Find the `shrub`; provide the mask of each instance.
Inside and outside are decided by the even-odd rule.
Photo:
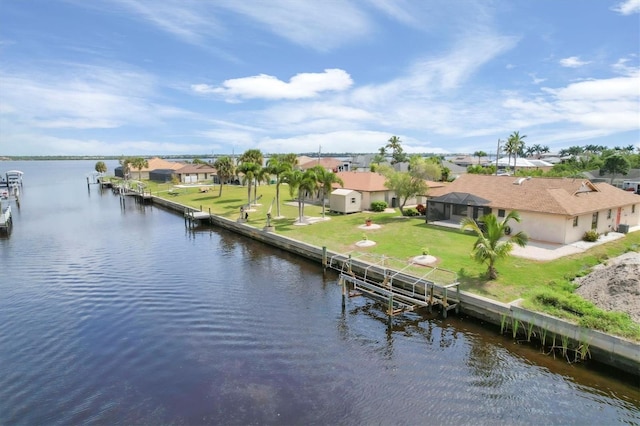
[[[418,216],[419,214],[418,210],[417,210],[414,208],[408,208],[403,210],[403,216]]]
[[[594,242],[598,240],[599,236],[598,232],[592,229],[593,230],[586,231],[582,239],[587,242]]]
[[[387,202],[383,201],[375,201],[371,202],[371,210],[375,212],[380,212],[384,211],[387,207],[388,206]]]

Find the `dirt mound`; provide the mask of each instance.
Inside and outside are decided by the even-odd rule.
[[[594,267],[592,273],[575,280],[581,286],[575,291],[579,295],[592,302],[603,310],[624,312],[628,313],[634,321],[640,323],[640,253],[630,252],[610,260],[605,264]]]

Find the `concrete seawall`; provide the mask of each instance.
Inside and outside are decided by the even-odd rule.
[[[520,308],[517,304],[506,304],[464,291],[459,292],[461,312],[496,325],[507,325],[510,330],[514,327],[524,332],[528,329],[533,330],[538,336],[545,330],[547,344],[555,336],[557,343],[561,341],[561,336],[565,337],[570,347],[577,348],[582,345],[588,349],[592,359],[596,361],[636,375],[640,375],[640,344],[621,338],[578,326],[554,317]],[[216,215],[210,215],[210,224],[217,226],[296,254],[319,263],[323,262],[324,248],[266,231]],[[199,211],[198,209],[158,197],[152,196],[153,203],[185,215]],[[352,270],[357,273],[365,270],[371,264],[358,260],[352,260]],[[327,258],[343,255],[337,252],[327,251]]]

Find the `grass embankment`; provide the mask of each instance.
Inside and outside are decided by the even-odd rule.
[[[425,246],[438,260],[437,267],[455,272],[463,290],[504,302],[523,298],[522,307],[546,313],[575,322],[589,328],[640,341],[640,324],[633,322],[627,314],[603,311],[574,293],[573,278],[586,274],[592,266],[628,251],[640,250],[640,232],[633,233],[620,240],[596,246],[584,253],[544,262],[523,259],[512,256],[497,263],[499,277],[495,280],[486,279],[486,265],[476,263],[469,255],[475,239],[473,235],[456,230],[429,225],[421,218],[403,218],[397,213],[361,213],[345,215],[325,213],[331,220],[318,222],[308,226],[294,226],[298,211],[286,186],[282,184],[280,213],[284,218],[271,220],[277,233],[334,251],[344,253],[356,252],[388,257],[403,262],[421,254]],[[239,218],[241,206],[248,202],[247,188],[240,186],[223,186],[222,196],[218,197],[219,186],[212,187],[208,192],[202,193],[200,188],[175,188],[170,184],[157,184],[149,182],[146,187],[154,194],[231,219]],[[258,186],[258,195],[262,195],[259,205],[251,207],[256,210],[249,213],[248,224],[260,228],[266,225],[266,215],[275,196],[275,185]],[[306,204],[304,214],[309,217],[322,217],[322,207]],[[358,227],[369,217],[382,228],[364,231]],[[363,238],[364,232],[376,245],[366,248],[359,248],[354,244]],[[406,272],[421,274],[418,266]],[[403,268],[407,265],[388,264],[392,268]],[[275,218],[277,210],[274,203],[271,215]]]

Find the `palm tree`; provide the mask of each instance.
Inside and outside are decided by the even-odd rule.
[[[107,167],[104,161],[97,161],[95,165],[95,171],[99,173],[104,173],[107,171]]]
[[[525,144],[523,140],[527,136],[525,135],[520,136],[519,131],[514,131],[509,137],[507,141],[507,145],[514,157],[514,176],[516,171],[516,166],[518,153],[520,153],[523,151]]]
[[[267,162],[267,168],[270,174],[274,175],[276,179],[276,195],[277,217],[281,217],[280,212],[280,186],[282,182],[282,175],[287,172],[293,169],[294,164],[290,163],[291,159],[287,160],[287,158],[283,155],[278,154],[271,156]],[[297,161],[294,154],[293,160]]]
[[[257,164],[262,169],[264,158],[262,152],[258,149],[249,149],[240,156],[238,160],[241,163],[252,163]],[[255,187],[254,190],[254,199],[255,197],[255,193],[257,193],[258,180],[264,176],[264,174],[257,171],[253,174]]]
[[[137,169],[139,173],[138,180],[141,180],[141,169],[147,167],[148,167],[148,160],[142,157],[135,157],[137,158],[130,159],[130,164],[133,168]]]
[[[335,173],[331,172],[320,166],[317,166],[313,168],[321,194],[322,212],[322,218],[325,218],[325,194],[332,192],[332,185],[336,183],[343,187],[344,183]]]
[[[289,192],[292,197],[297,193],[299,223],[304,223],[304,198],[306,193],[310,193],[316,190],[317,186],[317,179],[313,169],[309,169],[303,172],[300,170],[292,170],[288,171],[283,174],[283,181],[289,185]]]
[[[243,174],[242,183],[247,185],[248,196],[248,200],[247,207],[249,208],[251,205],[251,191],[253,182],[261,169],[261,166],[255,163],[251,162],[243,162],[237,167],[237,171]]]
[[[259,184],[264,182],[268,183],[270,179],[270,173],[268,168],[266,167],[260,167],[258,171],[256,173],[254,177],[255,181],[254,192],[254,202],[258,199],[257,194],[257,188]]]
[[[385,148],[391,149],[392,153],[392,157],[391,164],[394,164],[406,161],[407,157],[402,148],[400,138],[396,136],[392,136],[389,140]]]
[[[480,150],[473,153],[473,154],[474,157],[478,157],[478,164],[480,164],[480,161],[482,157],[486,157],[487,155],[487,153],[483,151]]]
[[[128,157],[122,157],[118,160],[122,170],[123,176],[125,180],[127,179],[130,172],[130,166],[132,159]]]
[[[222,192],[222,188],[225,182],[229,179],[235,175],[235,168],[233,160],[228,156],[222,156],[217,159],[213,164],[213,166],[216,170],[219,182],[220,183],[219,194],[218,196],[221,197]]]
[[[502,240],[502,237],[510,234],[510,228],[507,223],[511,220],[520,221],[520,217],[517,211],[512,211],[500,222],[494,214],[485,215],[479,219],[484,225],[482,230],[475,220],[469,217],[465,217],[461,222],[461,230],[472,230],[478,237],[473,247],[472,255],[474,259],[480,263],[488,263],[487,275],[492,280],[497,278],[497,271],[495,268],[495,264],[498,259],[507,257],[512,250],[514,243],[522,247],[526,246],[528,239],[527,234],[522,231],[510,236],[507,240]]]

